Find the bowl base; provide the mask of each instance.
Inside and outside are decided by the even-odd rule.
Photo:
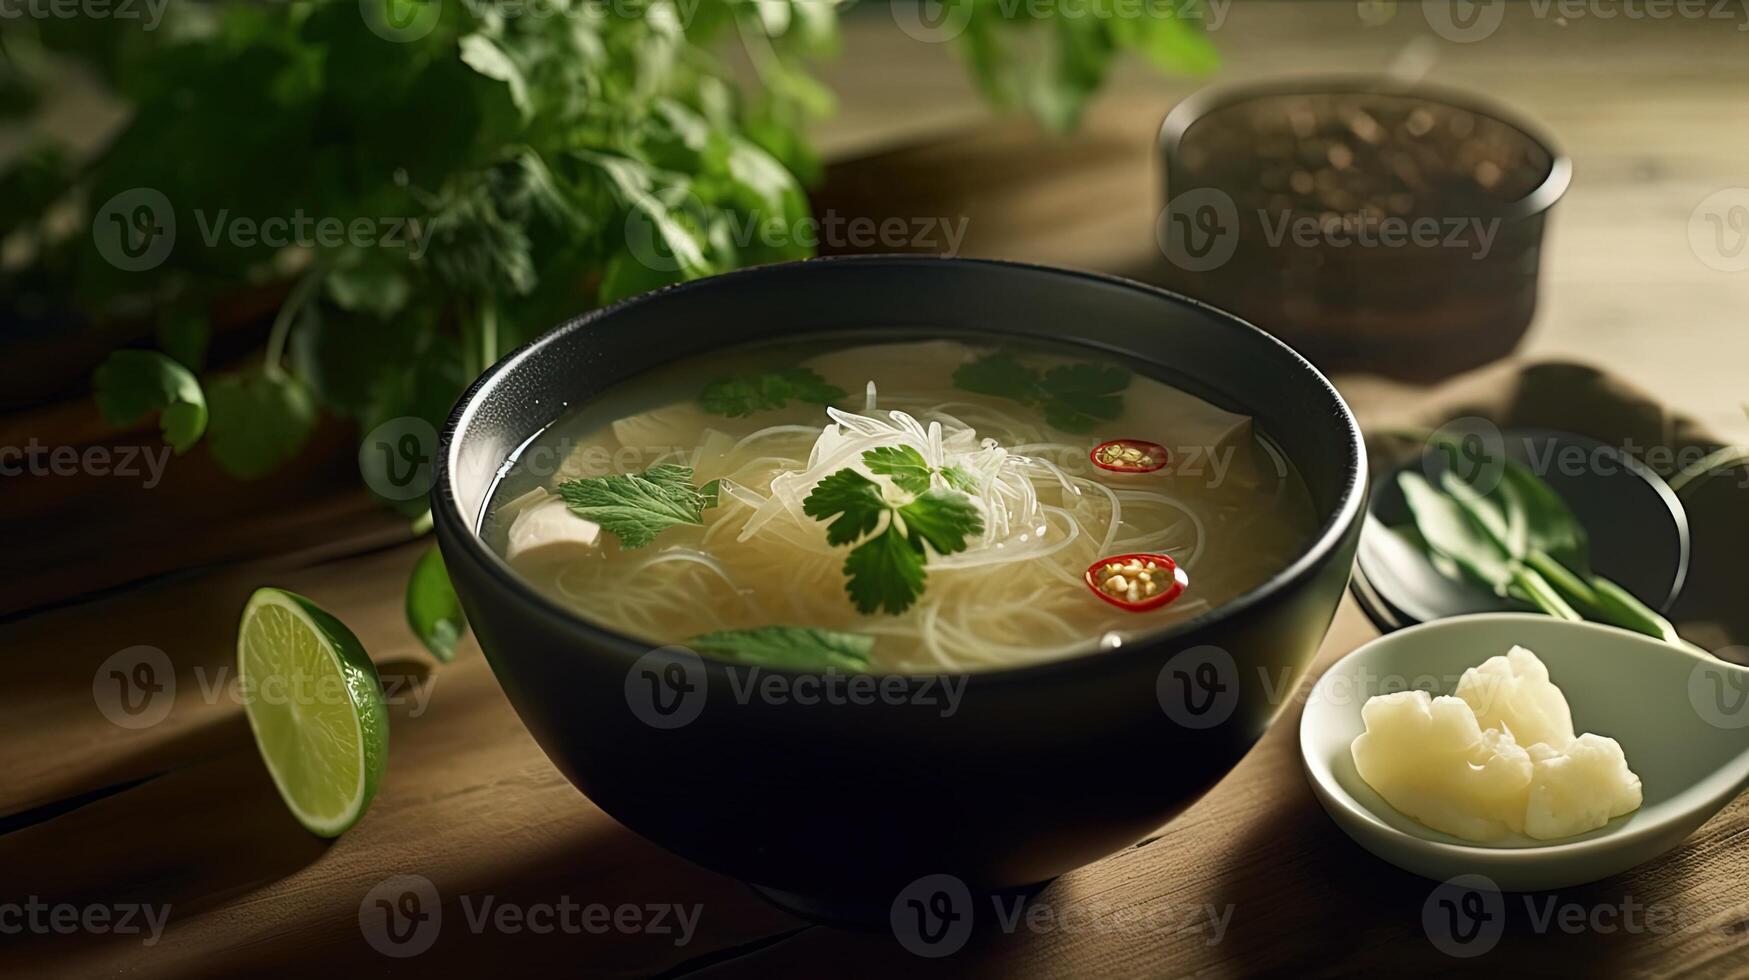
[[[861,931],[891,931],[893,901],[870,901],[805,895],[750,883],[751,889],[769,903],[792,914],[816,923]],[[992,891],[972,892],[970,896],[975,910],[989,910],[999,907],[1010,912],[1023,906],[1057,879],[1051,878],[1037,883]]]

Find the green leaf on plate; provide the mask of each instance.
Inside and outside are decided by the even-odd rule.
[[[1514,561],[1481,523],[1453,499],[1437,490],[1419,473],[1406,471],[1398,475],[1398,481],[1421,536],[1428,546],[1454,563],[1467,574],[1501,595],[1507,595],[1514,576]]]

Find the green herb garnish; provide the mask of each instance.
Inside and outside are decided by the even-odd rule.
[[[1414,521],[1413,533],[1402,537],[1422,547],[1442,574],[1483,585],[1502,598],[1525,603],[1546,614],[1570,620],[1592,619],[1645,634],[1679,645],[1686,645],[1669,621],[1610,580],[1591,572],[1587,532],[1556,491],[1522,463],[1506,459],[1497,481],[1485,491],[1458,476],[1452,468],[1442,473],[1437,487],[1418,472],[1406,471],[1397,476]],[[1459,460],[1460,446],[1436,441],[1454,467]]]
[[[763,411],[785,408],[792,400],[815,405],[830,405],[846,397],[846,391],[827,382],[811,369],[797,367],[783,370],[722,378],[707,384],[699,395],[699,403],[707,412],[730,417],[741,417]]]
[[[558,490],[573,513],[593,521],[617,537],[623,548],[634,549],[644,547],[661,531],[678,524],[703,525],[703,509],[716,503],[717,480],[702,489],[692,486],[693,468],[675,464],[660,464],[638,474],[571,480],[560,484]]]
[[[721,630],[695,637],[686,644],[697,651],[743,662],[781,668],[802,670],[828,668],[858,671],[865,670],[875,641],[872,637],[832,630],[775,625],[743,630]]]
[[[954,384],[963,390],[1005,398],[1042,409],[1049,424],[1065,432],[1089,432],[1100,422],[1116,419],[1123,411],[1122,393],[1129,385],[1130,371],[1118,366],[1081,363],[1056,366],[1043,373],[1024,365],[1011,352],[999,351],[962,366],[953,375]]]
[[[94,386],[98,407],[106,422],[119,426],[131,425],[155,411],[159,413],[159,423],[165,440],[178,454],[192,446],[207,429],[208,408],[199,382],[187,368],[164,354],[139,350],[120,350],[111,354],[95,373]]]
[[[862,454],[865,463],[872,472],[889,477],[895,485],[912,494],[921,494],[929,488],[932,469],[917,450],[909,446],[888,446],[868,451]]]
[[[976,479],[971,472],[958,465],[950,465],[937,470],[948,485],[956,489],[970,493],[977,491],[977,484]]]
[[[848,593],[860,612],[901,613],[924,591],[926,546],[943,555],[965,550],[969,538],[984,531],[981,516],[965,492],[943,487],[928,489],[929,469],[916,451],[902,448],[895,452],[873,450],[863,453],[863,461],[871,470],[888,476],[899,489],[912,495],[907,503],[890,502],[879,484],[853,469],[841,469],[822,480],[804,501],[803,513],[827,523],[827,540],[834,545],[856,544],[844,563]]]

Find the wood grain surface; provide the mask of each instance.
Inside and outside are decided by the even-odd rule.
[[[1374,861],[1335,828],[1312,798],[1297,764],[1296,703],[1225,781],[1151,840],[1059,879],[1034,900],[1038,913],[1010,934],[983,935],[948,960],[917,959],[888,936],[808,924],[640,839],[591,805],[555,771],[520,724],[471,640],[451,665],[433,665],[403,624],[401,587],[422,546],[335,478],[347,464],[344,432],[266,497],[212,497],[212,482],[174,461],[164,487],[3,485],[9,551],[0,635],[0,936],[0,976],[466,975],[551,969],[588,976],[1234,976],[1435,973],[1728,976],[1749,973],[1749,803],[1736,802],[1666,859],[1604,882],[1551,895],[1510,896],[1500,944],[1474,960],[1450,957],[1431,942],[1422,915],[1433,885]],[[1516,6],[1497,36],[1471,45],[1433,39],[1415,4],[1399,3],[1382,27],[1362,24],[1355,3],[1235,4],[1215,34],[1229,80],[1433,60],[1430,78],[1494,94],[1542,120],[1577,161],[1577,177],[1550,230],[1543,303],[1524,356],[1576,356],[1623,376],[1697,417],[1720,438],[1743,440],[1749,278],[1708,268],[1688,247],[1689,214],[1711,192],[1749,184],[1749,22],[1541,19]],[[1150,147],[1159,116],[1200,82],[1122,71],[1080,135],[1050,139],[1017,122],[969,127],[984,116],[944,46],[918,46],[876,13],[854,20],[834,82],[847,102],[826,143],[843,159],[819,197],[827,206],[967,220],[964,251],[1151,276],[1155,179]],[[249,590],[268,583],[306,593],[355,628],[394,690],[389,773],[367,818],[332,844],[312,839],[287,815],[261,765],[231,685],[235,619]],[[441,927],[429,951],[405,961],[375,951],[359,918],[375,887],[405,873],[425,876],[440,895]],[[136,730],[114,724],[106,660],[140,644],[160,649],[175,667],[174,697],[162,722]],[[639,909],[639,926],[548,933],[480,911],[567,905]],[[53,926],[53,906],[116,911],[135,903],[169,911],[161,937]],[[1362,377],[1340,381],[1366,414],[1413,411],[1428,393]],[[72,407],[0,420],[8,437],[85,431]],[[1318,657],[1323,666],[1373,633],[1347,601]],[[45,905],[49,928],[17,930],[4,903]],[[697,914],[689,933],[651,929],[654,906]],[[55,551],[57,526],[79,545]]]

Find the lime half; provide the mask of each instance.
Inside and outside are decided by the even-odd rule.
[[[275,588],[260,588],[249,598],[238,631],[238,668],[248,719],[266,767],[292,814],[311,832],[324,837],[336,837],[359,820],[375,793],[387,762],[388,720],[376,669],[352,631],[306,598]]]

